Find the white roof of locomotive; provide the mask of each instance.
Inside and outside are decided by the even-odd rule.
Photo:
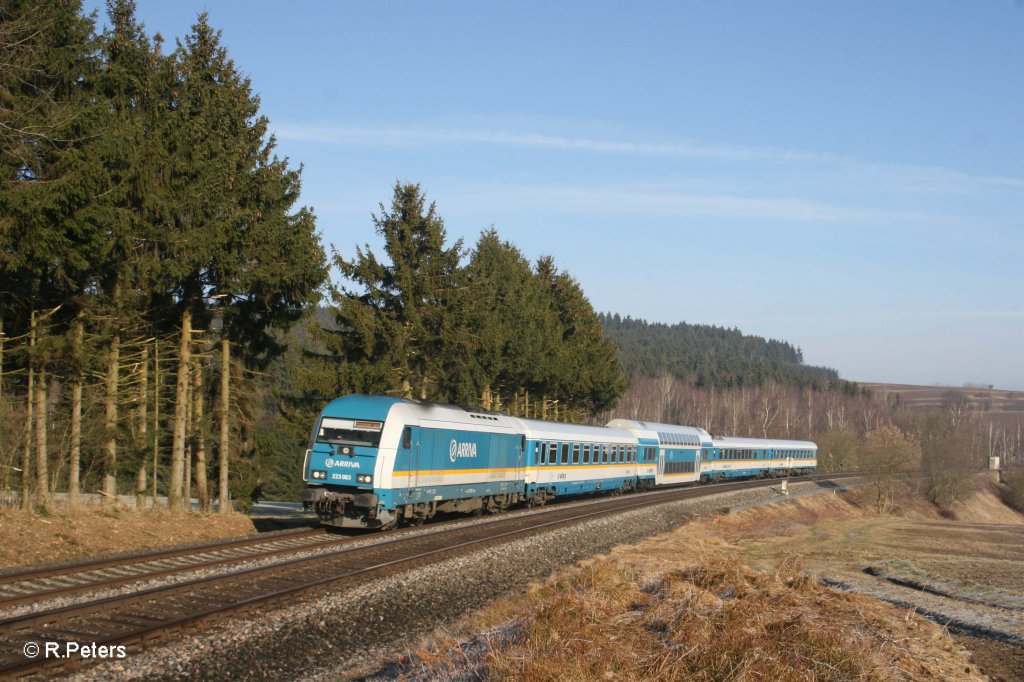
[[[425,402],[406,401],[395,404],[391,409],[389,419],[397,417],[399,423],[409,423],[423,425],[434,423],[457,425],[470,425],[484,431],[495,431],[505,432],[518,429],[517,420],[501,413],[469,410],[458,406],[438,404]]]

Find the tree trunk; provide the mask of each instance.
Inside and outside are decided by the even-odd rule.
[[[183,509],[186,511],[191,511],[192,485],[192,462],[194,454],[193,421],[192,384],[190,379],[185,396],[187,406],[186,413],[186,431],[187,437],[185,449],[183,480]]]
[[[84,326],[80,315],[76,318],[73,328],[74,360],[75,366],[71,389],[70,459],[69,468],[68,499],[69,507],[73,509],[79,504],[80,484],[81,438],[82,412],[82,359],[84,339]]]
[[[193,427],[194,441],[193,450],[196,464],[195,479],[200,509],[204,512],[209,511],[205,441],[203,424],[204,420],[204,405],[202,391],[202,369],[198,359],[194,367],[193,382],[193,397],[194,401],[193,414]]]
[[[180,510],[182,506],[182,482],[184,459],[186,428],[187,396],[191,343],[191,330],[192,316],[191,311],[186,308],[182,315],[182,327],[179,351],[175,401],[172,454],[168,501],[169,509]]]
[[[36,460],[36,487],[40,502],[45,506],[49,506],[50,500],[48,473],[47,413],[47,375],[45,370],[40,370],[35,389],[35,416]]]
[[[230,345],[227,338],[223,338],[221,344],[220,426],[219,463],[219,513],[231,513],[232,507],[229,490],[229,424],[228,417],[230,402],[229,386],[230,354]]]
[[[140,486],[136,485],[137,507],[140,511],[145,511],[146,479],[146,469],[147,465],[145,456],[148,427],[148,348],[143,346],[142,350],[138,400],[137,451],[139,455],[139,468],[137,472],[137,484],[141,479],[141,497],[139,497]]]
[[[117,436],[118,418],[118,408],[117,404],[120,362],[120,341],[119,332],[115,332],[112,338],[108,358],[105,398],[104,406],[106,439],[105,447],[104,480],[103,489],[105,493],[104,502],[108,504],[116,503],[117,487],[116,479],[118,446]]]
[[[23,509],[30,509],[32,505],[32,494],[30,474],[32,454],[32,436],[34,393],[34,385],[35,375],[30,356],[27,381],[26,418],[24,429],[24,446],[22,460],[21,483],[21,501]],[[35,343],[35,311],[31,311],[30,316],[30,324],[29,347],[33,350]]]
[[[3,308],[0,308],[0,404],[2,404],[3,394],[4,351],[4,340],[3,315]]]
[[[160,415],[161,379],[159,361],[159,341],[154,339],[154,382],[153,439],[152,462],[152,494],[155,509],[158,490],[158,477],[160,432],[159,423]]]
[[[146,477],[146,468],[144,464],[137,470],[136,481],[136,506],[139,511],[144,511],[146,507],[146,494],[147,490]]]

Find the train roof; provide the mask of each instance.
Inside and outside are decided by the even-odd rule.
[[[615,419],[608,423],[609,427],[627,430],[641,437],[654,438],[661,440],[660,434],[675,434],[695,436],[703,443],[712,441],[712,437],[708,432],[699,427],[676,425],[637,420],[621,419]]]
[[[575,440],[587,442],[606,443],[636,444],[636,437],[627,431],[621,429],[525,419],[516,419],[528,439],[545,440]]]
[[[729,437],[722,436],[713,438],[713,445],[716,447],[747,447],[761,449],[795,449],[799,448],[808,449],[816,449],[817,445],[814,442],[808,441],[773,439],[763,439],[739,437]]]
[[[504,414],[464,407],[389,396],[350,394],[331,401],[322,411],[323,416],[381,421],[385,421],[390,417],[400,417],[403,421],[420,422],[424,420],[477,426],[504,430],[517,428],[516,420]]]

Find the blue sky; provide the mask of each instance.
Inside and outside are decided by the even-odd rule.
[[[356,243],[377,246],[370,215],[389,198],[395,180],[418,182],[436,203],[451,237],[472,241],[491,224],[532,258],[549,253],[580,281],[596,309],[665,322],[712,323],[800,345],[808,362],[835,367],[848,380],[957,384],[977,382],[1024,390],[1024,9],[1023,2],[910,2],[371,2],[138,0],[138,13],[150,33],[160,32],[172,45],[206,8],[237,65],[250,76],[277,138],[279,153],[304,166],[302,202],[314,208],[324,240],[350,256]]]

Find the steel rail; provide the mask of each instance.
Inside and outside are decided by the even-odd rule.
[[[77,581],[70,584],[42,585],[33,591],[33,586],[14,594],[0,595],[0,610],[24,604],[41,602],[60,597],[118,587],[147,580],[253,560],[260,560],[281,555],[321,549],[351,542],[353,537],[338,537],[319,530],[281,537],[258,538],[243,542],[231,542],[191,551],[184,550],[153,559],[133,557],[128,561],[120,563],[105,561],[93,568],[83,568],[67,576],[50,573],[43,578],[33,577],[21,582],[12,582],[0,586],[0,590],[16,588],[20,585],[40,580],[69,577]],[[112,576],[105,575],[89,576],[93,571],[131,571]],[[186,562],[169,565],[157,563],[182,558]],[[202,557],[224,553],[239,552],[228,556]],[[294,544],[305,538],[314,540],[303,544]],[[259,545],[266,545],[269,549],[259,550]],[[152,567],[146,567],[151,563],[159,564]]]
[[[60,575],[61,576],[107,568],[124,566],[130,563],[140,563],[159,559],[176,557],[206,551],[215,551],[236,547],[282,540],[287,538],[323,534],[324,530],[315,528],[279,532],[274,534],[256,534],[222,540],[114,555],[100,559],[90,559],[59,564],[48,565],[20,570],[16,569],[0,573],[0,585]]]

